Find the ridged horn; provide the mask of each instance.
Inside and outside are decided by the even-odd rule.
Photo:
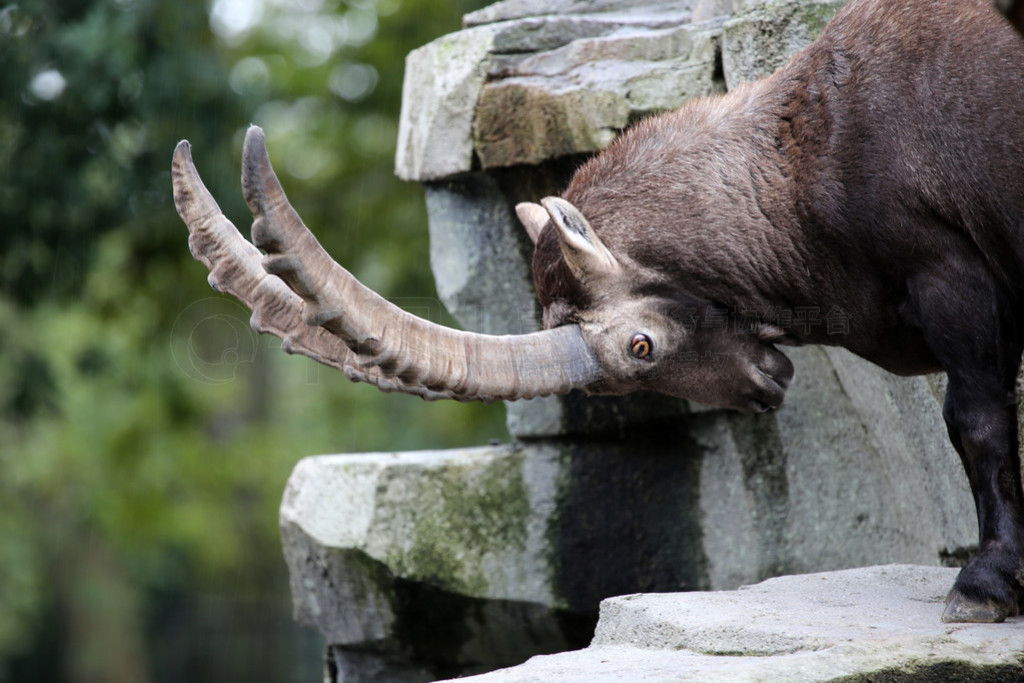
[[[222,214],[196,173],[187,142],[180,142],[172,163],[176,207],[189,228],[192,253],[210,269],[214,287],[232,293],[253,310],[253,326],[285,339],[285,348],[341,369],[352,379],[369,382],[386,391],[400,391],[434,399],[480,400],[529,398],[584,387],[600,378],[597,362],[576,325],[523,335],[492,336],[449,329],[410,315],[371,291],[330,258],[291,207],[270,164],[261,130],[254,125],[247,133],[243,154],[243,192],[254,217],[253,242],[268,253],[263,258]]]
[[[272,334],[282,339],[285,352],[300,354],[341,370],[353,381],[370,383],[387,392],[398,391],[417,394],[429,400],[455,398],[443,392],[433,392],[423,387],[400,386],[373,368],[365,369],[358,366],[354,355],[340,340],[321,328],[306,326],[301,319],[302,300],[279,279],[266,273],[261,264],[262,256],[256,247],[249,243],[223,214],[198,175],[192,161],[189,143],[181,140],[175,151],[172,166],[175,206],[190,231],[189,244],[191,253],[210,270],[208,281],[215,290],[232,294],[253,312],[249,322],[255,330]]]

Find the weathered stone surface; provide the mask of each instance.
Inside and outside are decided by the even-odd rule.
[[[282,505],[281,520],[300,620],[317,626],[333,644],[353,644],[389,639],[397,621],[393,587],[396,583],[424,585],[450,596],[521,603],[586,615],[605,597],[628,592],[690,588],[728,588],[778,574],[895,561],[937,565],[974,540],[971,497],[943,431],[926,417],[939,412],[927,383],[891,378],[851,357],[833,361],[822,348],[796,349],[797,374],[787,406],[777,413],[754,417],[716,411],[687,414],[663,410],[662,397],[640,393],[629,400],[568,398],[561,405],[576,423],[593,427],[570,441],[528,441],[520,445],[451,451],[306,458],[295,469]],[[916,406],[927,419],[900,426],[898,410]],[[896,420],[878,415],[897,405]]]
[[[608,145],[615,136],[615,130],[627,124],[629,111],[624,102],[612,93],[595,89],[575,88],[569,93],[551,93],[541,84],[505,81],[489,87],[480,104],[475,143],[484,167],[506,166],[518,163],[536,164],[547,158],[567,155],[579,151],[595,151]]]
[[[664,424],[657,429],[637,430],[622,440],[596,443],[582,449],[542,443],[523,448],[495,447],[437,452],[327,456],[303,459],[292,474],[281,509],[281,529],[298,620],[324,633],[336,671],[367,669],[343,680],[416,680],[422,669],[434,676],[471,673],[517,663],[534,654],[581,647],[590,639],[599,601],[606,596],[645,590],[675,590],[705,585],[698,521],[696,462],[681,429]]]
[[[700,0],[694,4],[692,19],[694,23],[708,20],[719,17],[731,16],[735,13],[736,5],[741,4],[742,0]]]
[[[303,459],[293,471],[281,508],[281,523],[299,525],[305,538],[339,552],[364,554],[367,563],[381,563],[397,578],[427,581],[438,588],[472,597],[486,597],[551,604],[556,602],[546,574],[548,517],[553,513],[558,464],[556,457],[525,457],[522,451],[507,447],[483,447],[464,450],[332,456]],[[360,642],[383,632],[378,624],[342,625],[331,633],[332,642]],[[302,609],[311,616],[323,611],[311,602]],[[383,598],[369,590],[371,602],[381,602]],[[373,586],[359,584],[357,593]]]
[[[560,15],[557,7],[545,8],[540,16],[519,5],[489,8],[470,16],[468,29],[440,39],[409,54],[407,61],[395,172],[403,179],[429,181],[472,170],[475,154],[485,168],[537,163],[557,157],[602,149],[635,117],[651,111],[675,108],[689,98],[723,90],[717,58],[721,20],[690,24],[689,2],[602,9],[589,6]]]
[[[842,4],[843,0],[765,2],[709,0],[699,3],[593,3],[565,2],[542,6],[529,2],[500,3],[467,16],[466,30],[445,37],[408,55],[395,171],[404,179],[433,180],[472,169],[474,151],[485,168],[536,163],[568,154],[601,150],[636,116],[653,111],[676,108],[692,97],[709,94],[770,73],[794,52],[811,41]],[[738,15],[721,27],[721,19],[733,10]],[[699,20],[711,20],[691,23],[694,12]],[[718,79],[724,69],[725,85]]]
[[[627,440],[600,442],[581,449],[549,443],[410,453],[325,456],[303,459],[292,474],[281,509],[282,532],[291,573],[298,619],[323,631],[331,644],[354,644],[381,640],[394,630],[398,612],[393,593],[395,584],[416,583],[466,598],[523,603],[557,610],[567,608],[578,614],[595,614],[601,598],[634,590],[664,590],[704,585],[697,519],[697,452],[679,427],[666,424],[650,430],[635,430]]]
[[[773,576],[886,562],[939,563],[958,556],[977,539],[973,503],[958,457],[949,446],[938,403],[922,378],[897,378],[841,350],[807,347],[787,351],[798,368],[784,407],[775,413],[752,417],[714,411],[691,418],[690,433],[703,450],[700,495],[710,588],[727,589]]]
[[[497,54],[532,52],[541,52],[558,48],[583,39],[592,39],[646,29],[661,29],[689,22],[691,15],[687,12],[662,11],[658,12],[629,12],[610,11],[577,15],[565,15],[549,14],[539,17],[527,17],[516,21],[504,22],[492,25],[495,34],[493,52]]]
[[[771,0],[737,0],[736,17],[723,25],[723,68],[727,87],[731,90],[741,83],[755,80],[768,76],[785,63],[788,58],[812,41],[847,0]]]
[[[959,457],[949,442],[941,408],[945,390],[945,374],[922,377],[896,377],[840,348],[823,348],[859,421],[863,425],[880,459],[872,464],[892,488],[892,505],[898,509],[900,525],[894,532],[906,537],[946,539],[948,556],[962,556],[965,550],[976,543],[977,528],[972,496]],[[924,564],[930,560],[909,557],[904,560]]]
[[[582,15],[613,12],[619,15],[639,15],[649,17],[652,22],[659,21],[658,17],[684,15],[690,11],[693,4],[690,0],[556,0],[540,3],[535,0],[502,0],[463,16],[463,25],[469,27],[512,20],[553,15]]]
[[[539,311],[534,294],[528,259],[532,248],[494,178],[482,173],[472,173],[425,185],[430,231],[430,258],[439,297],[452,316],[467,329],[494,334],[522,334],[540,329]]]
[[[487,26],[447,35],[407,55],[396,154],[396,174],[404,180],[432,180],[471,169],[473,154],[471,131],[475,105],[487,74],[487,59],[495,34]]]
[[[619,439],[635,425],[660,421],[675,421],[681,425],[686,414],[699,411],[700,407],[685,400],[647,392],[641,392],[619,397],[587,397],[578,391],[566,396],[545,397],[528,401],[510,402],[506,404],[508,412],[507,427],[512,436],[527,440],[565,436],[590,439],[606,438]]]
[[[597,151],[606,147],[631,120],[648,112],[677,108],[689,99],[721,91],[722,84],[717,78],[718,22],[695,25],[687,24],[661,29],[641,30],[634,26],[600,38],[579,39],[563,47],[535,54],[495,57],[490,70],[503,78],[488,83],[481,92],[474,129],[475,148],[484,168],[536,163],[571,154]]]
[[[567,612],[555,594],[551,547],[549,542],[562,468],[557,448],[530,454],[508,447],[487,447],[452,451],[325,456],[303,459],[293,471],[281,507],[281,528],[297,620],[325,634],[337,670],[364,668],[343,680],[425,680],[517,663],[538,652],[553,652],[585,644],[593,626],[592,617]]]
[[[842,571],[782,577],[729,592],[623,596],[604,601],[594,641],[584,650],[534,658],[520,666],[462,680],[484,683],[641,681],[964,681],[1018,681],[1024,679],[1024,619],[1012,618],[1003,624],[943,624],[940,620],[944,596],[957,570],[909,565],[892,565]]]

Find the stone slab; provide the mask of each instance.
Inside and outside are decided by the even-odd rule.
[[[540,311],[534,294],[529,259],[532,247],[495,179],[484,173],[467,173],[447,180],[424,184],[430,231],[430,259],[439,297],[447,310],[464,328],[491,334],[524,334],[540,329]]]
[[[690,99],[723,91],[724,85],[718,76],[718,60],[720,21],[662,26],[646,26],[621,19],[620,29],[598,37],[584,36],[545,51],[492,57],[491,79],[481,91],[474,124],[474,147],[484,169],[522,164],[537,164],[550,159],[602,150],[632,121],[645,114],[677,108]]]
[[[476,103],[487,74],[489,53],[493,45],[494,33],[488,26],[464,30],[444,36],[412,52],[407,56],[396,150],[395,173],[404,180],[432,180],[467,171],[472,167],[473,153],[471,130]]]
[[[529,164],[602,149],[635,118],[649,112],[676,108],[690,98],[723,91],[718,58],[722,17],[692,25],[688,3],[666,3],[655,6],[587,9],[560,15],[547,6],[541,15],[533,15],[523,7],[488,8],[466,23],[470,28],[450,34],[410,53],[407,58],[396,157],[396,175],[407,180],[434,181],[474,170]]]
[[[684,14],[690,12],[694,3],[689,0],[552,0],[540,3],[535,0],[502,0],[463,16],[463,26],[470,27],[490,23],[550,15],[588,14],[614,12],[622,14],[639,14],[649,16],[672,14]]]
[[[594,642],[584,650],[532,658],[523,665],[461,680],[482,683],[653,681],[1007,681],[1024,681],[1024,618],[1015,617],[1002,624],[943,624],[940,619],[944,597],[958,570],[910,565],[887,565],[832,572],[779,577],[733,591],[624,596],[604,601]]]
[[[281,505],[280,516],[287,558],[301,564],[304,552],[289,553],[289,544],[294,540],[312,544],[330,553],[346,555],[336,559],[359,573],[353,593],[363,592],[384,611],[381,619],[388,620],[385,597],[373,597],[389,588],[375,581],[378,565],[382,565],[392,579],[427,583],[437,589],[473,598],[516,600],[541,604],[554,604],[548,576],[548,519],[555,509],[555,488],[560,468],[557,452],[534,452],[528,459],[524,451],[507,445],[450,450],[320,456],[302,459],[293,471]],[[307,584],[317,576],[307,577],[302,565],[291,567],[294,581],[304,582],[303,590],[292,591],[296,599],[310,598],[309,604],[298,602],[297,611],[313,621],[324,611]],[[362,642],[365,633],[374,633],[384,627],[363,627],[356,629],[331,627],[337,642]],[[329,599],[332,586],[323,586],[322,599]]]
[[[773,576],[896,562],[936,565],[962,558],[976,539],[977,530],[973,502],[958,456],[948,442],[939,404],[925,378],[898,378],[843,350],[818,347],[786,349],[797,370],[782,409],[765,415],[747,416],[719,411],[690,416],[690,433],[702,451],[700,493],[704,550],[707,555],[710,589],[731,589]]]

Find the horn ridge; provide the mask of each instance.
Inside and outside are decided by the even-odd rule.
[[[432,399],[481,400],[530,398],[585,387],[601,378],[597,361],[576,325],[522,335],[495,336],[450,329],[413,316],[363,286],[354,276],[330,258],[289,203],[270,163],[261,129],[253,125],[247,134],[243,154],[243,193],[254,216],[253,241],[268,252],[263,257],[222,214],[195,171],[187,143],[180,144],[173,163],[176,205],[190,230],[195,255],[210,269],[216,283],[254,309],[253,325],[283,338],[285,350],[295,351],[342,369],[349,379],[371,383],[385,391],[400,391]]]
[[[372,368],[366,369],[357,367],[355,356],[342,341],[322,328],[306,326],[301,319],[301,299],[278,278],[268,275],[260,265],[261,254],[222,213],[195,170],[189,143],[181,140],[175,151],[172,166],[176,210],[189,228],[189,245],[192,256],[210,270],[209,280],[214,289],[232,295],[253,311],[249,323],[257,332],[273,334],[283,340],[282,348],[289,353],[296,353],[341,370],[351,381],[369,383],[386,392],[400,391],[432,400],[457,398],[449,392],[413,385],[403,385],[388,379]]]

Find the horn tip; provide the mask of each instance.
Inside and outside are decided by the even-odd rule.
[[[251,125],[247,131],[243,145],[242,176],[243,195],[254,216],[261,215],[268,204],[267,197],[268,186],[272,185],[276,180],[270,162],[263,131],[259,126]]]
[[[191,153],[191,146],[188,140],[181,140],[175,148],[172,160],[172,192],[174,204],[178,213],[192,232],[199,228],[204,220],[219,212],[219,208],[203,183],[195,167]]]
[[[243,158],[245,167],[252,165],[258,165],[267,155],[264,133],[260,127],[251,124],[247,131],[243,145]]]
[[[182,160],[191,160],[191,143],[186,139],[182,139],[177,144],[175,148],[173,157],[175,161]]]
[[[176,187],[187,179],[190,179],[194,172],[194,163],[191,151],[191,144],[186,138],[177,143],[172,158],[172,176]]]
[[[264,133],[261,127],[251,123],[247,130],[244,143],[244,148],[248,149],[251,147],[265,147],[265,138]]]

